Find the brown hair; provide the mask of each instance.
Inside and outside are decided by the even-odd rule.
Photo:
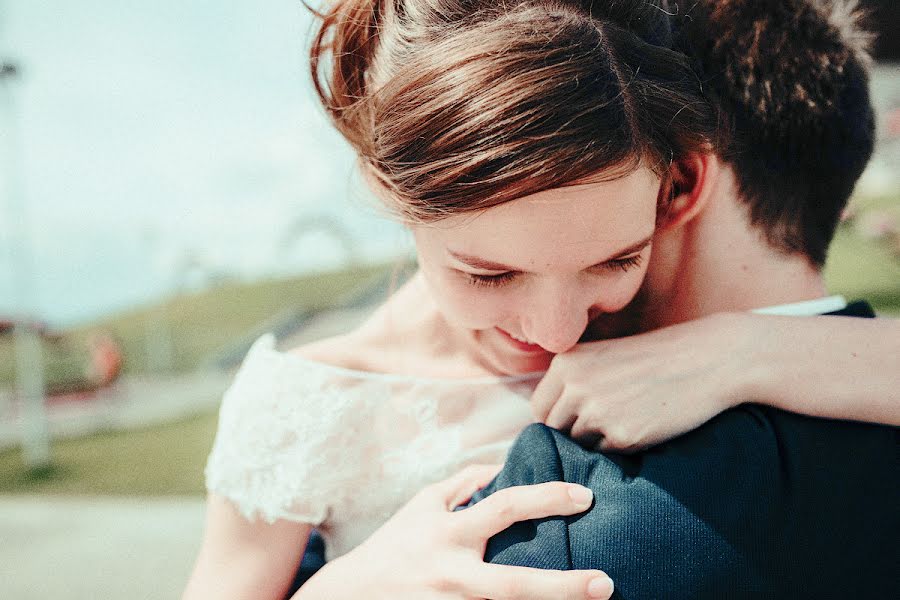
[[[855,0],[696,0],[681,33],[680,46],[703,63],[706,90],[730,125],[730,141],[719,150],[724,159],[733,165],[743,201],[747,203],[752,223],[761,229],[772,246],[784,252],[805,254],[813,264],[822,266],[841,213],[874,149],[874,116],[868,90],[868,46],[872,37],[860,25],[862,16]]]
[[[403,219],[427,223],[456,213],[484,209],[529,194],[582,181],[623,176],[643,163],[665,178],[670,164],[691,151],[711,151],[717,131],[716,113],[701,94],[701,84],[686,56],[673,48],[672,26],[666,0],[568,1],[564,0],[338,0],[326,3],[310,54],[312,75],[320,100],[338,129],[357,151],[362,167],[381,195]]]

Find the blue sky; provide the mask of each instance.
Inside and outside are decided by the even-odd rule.
[[[16,60],[23,74],[12,86],[14,111],[0,116],[2,143],[8,144],[10,121],[17,129],[18,188],[28,214],[27,227],[0,219],[0,315],[15,309],[17,301],[9,274],[12,257],[21,257],[22,247],[12,248],[11,226],[25,232],[35,263],[33,303],[40,317],[63,326],[158,297],[177,285],[178,263],[190,255],[217,270],[250,279],[327,267],[347,259],[338,244],[324,236],[310,235],[286,246],[283,240],[301,223],[323,217],[339,222],[357,242],[361,255],[373,260],[404,253],[410,243],[400,229],[377,216],[378,209],[353,175],[351,151],[329,126],[313,96],[306,74],[305,49],[310,19],[298,0],[212,2],[208,0],[100,1],[0,0],[0,55]],[[0,165],[0,177],[9,177],[9,160]]]

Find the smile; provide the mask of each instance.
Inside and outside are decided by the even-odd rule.
[[[537,344],[531,342],[525,338],[521,338],[498,327],[497,329],[510,344],[519,350],[525,352],[530,353],[547,352],[544,348]]]

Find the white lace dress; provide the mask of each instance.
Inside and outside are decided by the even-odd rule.
[[[527,402],[540,375],[462,380],[421,378],[360,372],[322,364],[275,350],[273,335],[265,335],[254,343],[223,400],[216,437],[205,471],[207,489],[231,500],[246,518],[273,521],[280,518],[316,525],[324,536],[329,561],[361,543],[425,485],[445,478],[468,464],[502,462],[516,434],[533,419]]]

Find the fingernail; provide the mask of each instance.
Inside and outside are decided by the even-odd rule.
[[[609,577],[604,575],[596,578],[590,581],[588,587],[588,595],[592,598],[609,598],[612,594],[614,589],[614,585],[612,581]]]
[[[593,492],[588,488],[578,485],[571,485],[568,491],[570,496],[577,506],[587,507],[592,503],[593,497]]]

